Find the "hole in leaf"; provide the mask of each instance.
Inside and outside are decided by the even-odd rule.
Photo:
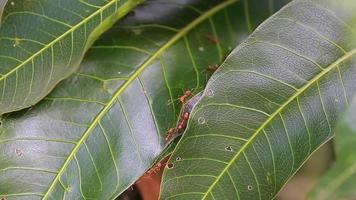
[[[250,192],[251,191],[253,190],[253,186],[252,185],[248,185],[247,188]]]
[[[232,152],[233,150],[231,146],[228,146],[224,148],[226,149],[224,150]]]
[[[176,161],[181,161],[182,159],[179,155],[176,159]]]
[[[172,163],[168,163],[167,166],[168,169],[172,169],[174,166],[174,164]]]

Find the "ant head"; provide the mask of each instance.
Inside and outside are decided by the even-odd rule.
[[[190,96],[192,93],[192,91],[188,90],[184,92],[185,95]]]
[[[164,139],[165,143],[166,142],[170,139],[170,136],[168,134]]]

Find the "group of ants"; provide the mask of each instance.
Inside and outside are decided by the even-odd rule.
[[[176,134],[176,133],[180,133],[184,132],[185,129],[190,115],[190,111],[185,111],[179,116],[181,116],[175,128],[169,128],[165,134],[165,135],[164,141],[166,145]],[[153,175],[155,175],[161,171],[164,166],[165,168],[166,162],[162,161],[160,161],[143,175],[143,178],[149,178]],[[184,106],[184,105],[191,96],[192,98],[193,92],[190,90],[185,90],[182,95],[179,96],[177,100],[179,101],[180,105]],[[215,72],[218,69],[219,65],[215,64],[207,66],[207,70],[211,73]]]
[[[176,127],[174,128],[169,128],[166,133],[165,136],[164,140],[165,144],[172,140],[174,136],[178,133],[182,133],[185,129],[189,118],[190,112],[191,111],[185,111],[180,115],[180,119],[179,119]],[[166,165],[166,161],[160,161],[143,175],[143,178],[151,178],[151,176],[158,174]],[[179,101],[180,105],[184,106],[188,99],[193,96],[193,92],[191,90],[187,90],[183,92],[183,94],[179,96],[177,100]],[[206,38],[210,43],[215,44],[215,45],[219,43],[219,39],[215,36],[211,34],[206,34]],[[211,74],[215,72],[218,69],[219,65],[217,64],[212,64],[207,66],[206,71]],[[167,164],[168,168],[170,164]],[[226,58],[227,54],[224,57]],[[163,159],[166,160],[168,159]]]

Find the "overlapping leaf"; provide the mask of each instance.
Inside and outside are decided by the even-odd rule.
[[[356,101],[352,102],[351,107],[342,120],[338,125],[335,138],[336,160],[335,166],[330,170],[311,193],[308,199],[323,200],[339,200],[344,199],[344,200],[356,198],[356,192],[355,188],[356,182],[356,152],[355,148],[356,140]]]
[[[218,64],[229,51],[229,46],[235,45],[249,33],[248,28],[254,27],[272,12],[268,9],[268,1],[257,1],[249,6],[248,10],[258,13],[252,20],[246,20],[245,3],[233,0],[223,1],[174,1],[150,1],[138,8],[99,40],[89,51],[78,72],[57,86],[53,92],[36,106],[27,110],[3,116],[0,136],[0,196],[9,199],[111,199],[124,190],[130,185],[150,167],[165,146],[163,138],[167,129],[176,123],[180,107],[175,100],[186,88],[196,92],[203,87],[210,72],[206,68],[211,64]],[[276,7],[282,3],[276,0]]]
[[[202,98],[193,111],[187,131],[176,148],[172,156],[173,169],[167,169],[164,176],[161,199],[272,199],[279,190],[313,152],[332,137],[336,119],[347,103],[356,92],[356,23],[355,2],[351,0],[334,1],[330,0],[297,0],[289,4],[261,25],[250,38],[234,50],[209,81]]]
[[[7,2],[7,0],[0,0],[0,21],[1,23],[1,19],[3,12],[3,10]]]
[[[105,0],[93,0],[89,1],[81,0],[53,0],[49,1],[45,0],[11,0],[5,8],[1,24],[0,33],[0,114],[18,110],[28,107],[35,104],[51,91],[56,84],[61,80],[67,77],[76,70],[86,50],[101,33],[106,30],[118,19],[127,13],[142,0],[113,0],[109,1]]]

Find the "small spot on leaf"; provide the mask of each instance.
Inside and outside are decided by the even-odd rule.
[[[231,146],[228,146],[224,148],[226,149],[224,150],[232,152],[233,150]]]
[[[174,166],[174,164],[172,163],[168,163],[167,166],[168,169],[172,169]]]
[[[176,159],[176,161],[181,161],[182,159],[179,155]]]
[[[20,157],[21,155],[22,157],[23,153],[21,149],[15,149],[15,154]]]
[[[206,95],[209,97],[213,97],[214,95],[214,91],[210,89],[209,88],[206,92]]]
[[[250,192],[251,191],[253,190],[253,186],[252,185],[248,185],[247,188]]]
[[[70,83],[72,84],[76,84],[77,83],[79,79],[78,76],[74,76],[71,80],[70,78]]]
[[[199,117],[198,120],[199,125],[200,124],[204,124],[205,122],[205,118],[203,117]]]

